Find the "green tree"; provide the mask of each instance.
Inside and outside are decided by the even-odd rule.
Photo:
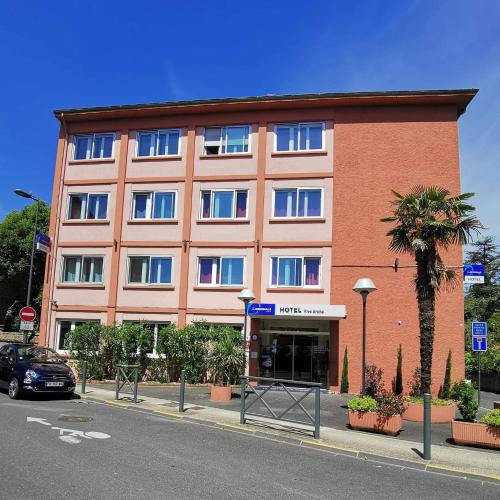
[[[400,343],[397,354],[397,362],[396,377],[394,390],[395,394],[399,395],[403,393],[403,385],[402,366],[403,360],[402,347]]]
[[[435,306],[436,294],[444,283],[452,283],[455,275],[453,269],[447,269],[439,254],[439,250],[457,244],[462,245],[468,243],[472,238],[472,231],[478,231],[483,227],[477,217],[471,213],[476,209],[466,201],[472,197],[474,193],[466,193],[453,197],[445,188],[417,186],[404,196],[394,191],[395,198],[392,202],[393,208],[393,216],[382,219],[383,222],[397,223],[386,235],[391,236],[390,249],[396,252],[410,253],[414,256],[416,263],[416,272],[415,283],[419,315],[421,384],[423,392],[430,392],[432,376],[432,360],[435,326]]]
[[[444,379],[443,384],[440,391],[439,397],[443,399],[449,399],[451,390],[451,376],[452,358],[452,354],[450,349],[447,359]]]
[[[348,355],[347,346],[345,349],[343,361],[343,366],[342,370],[341,383],[340,392],[343,393],[348,393],[349,391],[348,367]]]
[[[16,299],[24,303],[26,297],[31,253],[34,230],[35,214],[36,208],[35,204],[31,204],[20,210],[10,212],[0,223],[0,321],[3,321],[7,310]],[[44,252],[36,251],[34,262],[32,289],[32,304],[39,309],[40,303],[39,295],[43,287],[45,256]],[[50,209],[47,205],[40,203],[38,221],[38,231],[47,233],[48,229]]]

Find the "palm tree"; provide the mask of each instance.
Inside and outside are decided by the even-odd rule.
[[[472,231],[478,232],[483,227],[478,218],[471,213],[476,209],[466,201],[475,193],[465,193],[451,198],[449,191],[443,188],[418,186],[405,195],[392,191],[395,198],[391,203],[394,208],[394,215],[380,220],[397,224],[386,234],[392,237],[389,247],[396,252],[413,254],[416,262],[416,271],[415,283],[419,315],[421,375],[421,392],[430,392],[435,321],[435,302],[436,294],[442,284],[453,284],[455,274],[452,269],[447,269],[440,256],[438,250],[456,244],[463,245],[470,241]]]

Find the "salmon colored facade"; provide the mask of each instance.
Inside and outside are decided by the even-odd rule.
[[[277,96],[56,111],[61,124],[56,163],[50,229],[52,252],[47,261],[39,343],[62,349],[62,335],[80,321],[94,320],[109,324],[133,321],[185,324],[197,320],[243,327],[243,306],[237,297],[243,288],[253,289],[256,304],[290,305],[289,313],[251,316],[248,326],[250,374],[320,381],[333,390],[338,390],[345,348],[348,352],[350,391],[358,392],[361,381],[361,297],[351,290],[358,277],[370,277],[379,289],[367,298],[367,362],[382,367],[388,389],[396,373],[397,348],[402,345],[405,387],[419,363],[418,319],[412,267],[391,269],[396,256],[388,250],[387,225],[379,221],[390,213],[391,189],[404,193],[416,185],[439,185],[459,194],[460,180],[457,121],[477,91],[473,90],[433,91]],[[437,392],[443,379],[448,351],[452,350],[454,380],[464,376],[463,289],[459,286],[450,292],[442,292],[438,297],[433,369],[433,392]],[[248,126],[247,150],[224,154],[207,154],[207,127]],[[246,217],[205,217],[206,192],[230,191],[246,195]],[[179,135],[175,154],[139,157],[139,131],[178,129]],[[168,219],[134,219],[138,193],[175,193],[175,206]],[[69,195],[107,194],[107,214],[100,219],[69,218]],[[113,148],[109,158],[75,159],[76,137],[113,132]],[[279,124],[301,136],[290,135],[290,145],[322,131],[320,147],[284,151],[276,145]],[[153,265],[171,265],[170,279],[151,283]],[[456,246],[445,254],[446,265],[462,266],[462,249]],[[131,278],[137,258],[148,258],[139,281]],[[312,216],[300,218],[296,204],[307,199]],[[288,200],[282,208],[288,215],[276,217],[277,197]],[[414,264],[411,256],[397,255],[401,266]],[[74,278],[88,273],[99,279]],[[200,280],[219,280],[210,287]],[[209,258],[213,261],[212,271],[205,270]],[[306,127],[320,123],[314,132]]]

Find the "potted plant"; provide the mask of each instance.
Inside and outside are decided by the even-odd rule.
[[[451,425],[452,437],[455,443],[463,445],[471,445],[496,449],[500,449],[500,410],[496,409],[490,411],[483,417],[481,422],[475,421],[478,409],[478,405],[474,387],[466,381],[461,381],[454,385],[452,391],[452,397],[457,400],[457,406],[462,416],[463,420],[452,420]]]
[[[245,356],[240,337],[229,332],[222,332],[221,335],[213,339],[208,342],[207,351],[206,366],[213,383],[211,387],[211,401],[227,401],[231,400],[231,383],[235,382],[245,369]]]
[[[351,428],[361,430],[367,430],[386,434],[395,435],[399,433],[402,427],[402,420],[401,415],[404,408],[404,401],[402,396],[383,391],[374,398],[370,396],[361,396],[351,399],[348,403],[348,410],[349,424]]]

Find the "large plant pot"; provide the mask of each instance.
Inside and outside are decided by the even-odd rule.
[[[230,401],[231,399],[232,394],[232,390],[231,386],[222,386],[212,385],[211,388],[211,401]]]
[[[431,405],[431,423],[448,423],[455,419],[456,407],[454,403],[444,406]],[[404,411],[401,417],[405,420],[419,422],[423,422],[423,418],[424,412],[423,403],[406,402]]]
[[[500,449],[500,428],[491,426],[483,423],[469,422],[465,422],[453,420],[451,424],[452,437],[455,443],[462,445],[471,445],[496,449]]]
[[[402,419],[400,415],[385,417],[376,412],[359,412],[351,410],[348,410],[349,424],[353,429],[360,430],[364,430],[393,435],[398,434],[402,428]]]

